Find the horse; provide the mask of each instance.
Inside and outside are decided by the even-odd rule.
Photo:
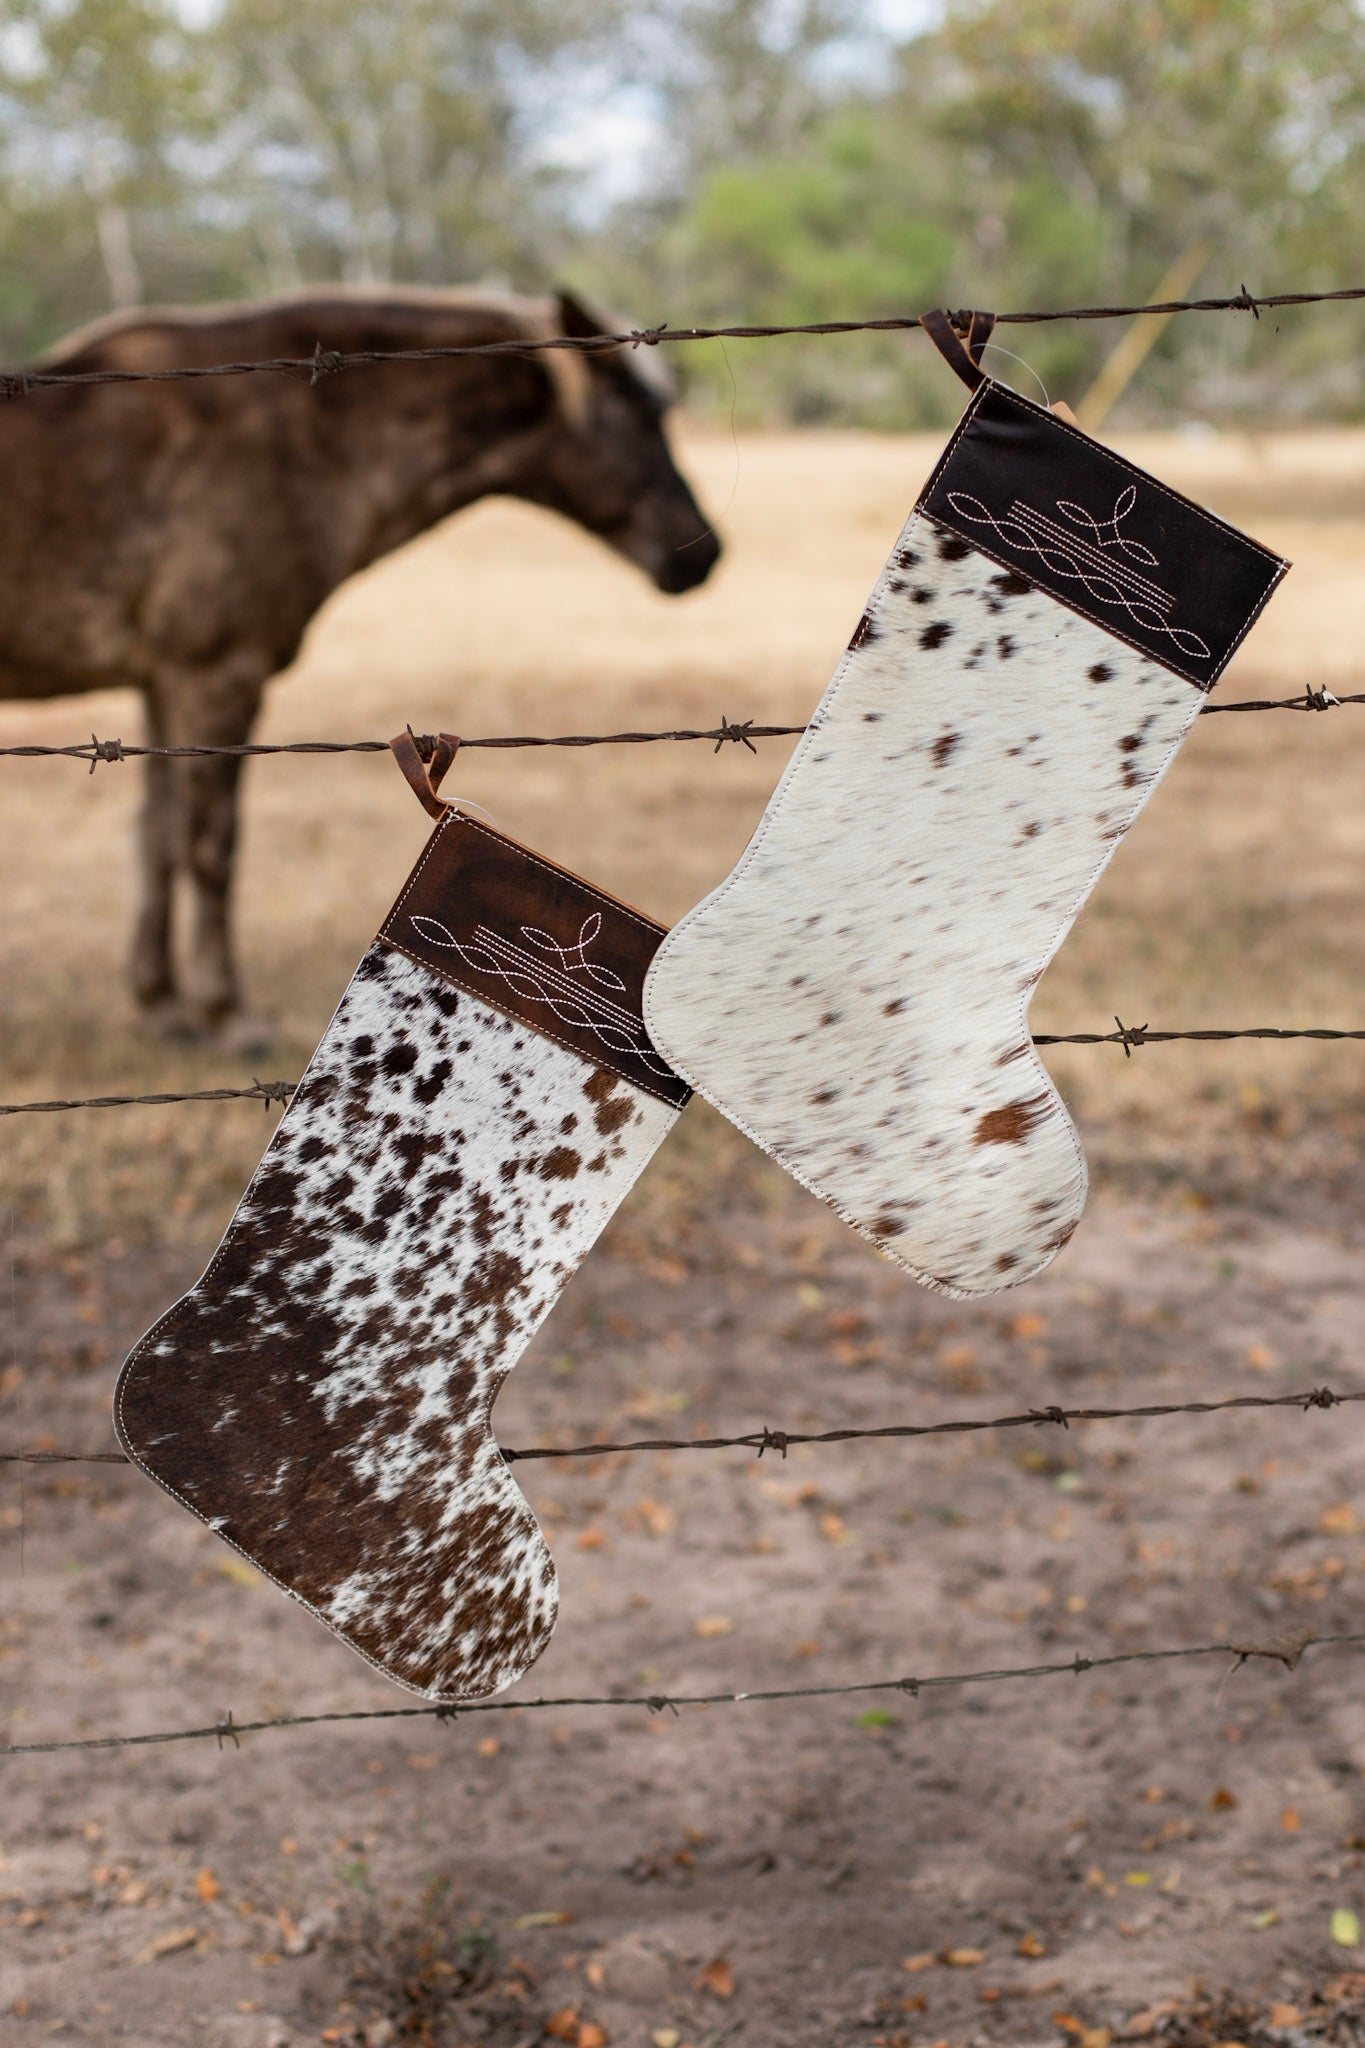
[[[514,353],[372,365],[323,374],[269,373],[128,384],[37,386],[3,412],[5,490],[0,495],[0,698],[34,700],[121,686],[141,692],[151,745],[238,745],[248,740],[268,680],[293,661],[313,615],[349,576],[490,493],[520,498],[572,519],[673,595],[702,583],[719,556],[719,543],[672,459],[664,431],[669,384],[647,351]],[[478,291],[323,288],[246,303],[120,312],[68,336],[31,367],[40,371],[159,370],[278,358],[312,358],[323,371],[335,353],[428,349],[603,333],[602,318],[567,292],[543,300]],[[140,834],[141,885],[132,952],[132,992],[143,1014],[171,1028],[249,1042],[232,945],[230,911],[240,758],[148,758]],[[189,954],[178,974],[171,943],[175,888],[188,887],[192,906]]]

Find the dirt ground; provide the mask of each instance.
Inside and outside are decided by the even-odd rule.
[[[618,2048],[917,2048],[1152,2040],[1186,2048],[1365,2041],[1365,1781],[1365,1695],[1359,1651],[1318,1649],[1294,1669],[1220,1656],[934,1694],[876,1694],[680,1711],[576,1707],[275,1732],[228,1743],[0,1759],[0,2040],[270,2048],[301,2044]],[[1090,1215],[1048,1276],[975,1307],[919,1291],[706,1110],[694,1104],[507,1387],[497,1425],[508,1444],[991,1416],[1015,1408],[1361,1387],[1362,1047],[1079,1049],[1055,1062],[1096,1170]],[[517,1467],[559,1560],[564,1599],[554,1644],[511,1698],[840,1684],[1172,1646],[1364,1630],[1365,1512],[1359,1407],[793,1449],[638,1455]],[[838,435],[690,439],[686,457],[730,545],[711,587],[670,604],[572,532],[516,507],[482,507],[344,592],[271,702],[266,737],[383,736],[396,727],[568,731],[805,715],[934,452],[930,443]],[[1361,1022],[1364,711],[1203,720],[1038,993],[1036,1028]],[[409,1703],[137,1476],[118,1467],[0,1468],[0,1738],[13,1743]],[[2,1447],[107,1449],[111,1382],[124,1349],[201,1268],[267,1135],[259,1107],[212,1106],[0,1121],[0,1316],[13,1266],[12,1342],[0,1340]],[[132,770],[0,762],[0,964],[4,1098],[243,1081],[252,1062],[140,1036],[123,985],[136,785]],[[263,761],[250,771],[239,921],[250,991],[275,1034],[259,1073],[295,1074],[422,839],[425,823],[391,766],[368,759]],[[508,829],[669,918],[721,876],[741,847],[785,756],[772,744],[757,757],[693,747],[463,757],[457,781]],[[1133,452],[1297,559],[1219,698],[1361,687],[1364,435],[1146,442]],[[6,743],[137,730],[128,699],[0,709]]]

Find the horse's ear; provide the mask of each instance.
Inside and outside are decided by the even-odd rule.
[[[583,301],[567,290],[561,288],[557,294],[562,332],[567,336],[578,338],[597,335],[610,331],[602,315],[588,307]]]

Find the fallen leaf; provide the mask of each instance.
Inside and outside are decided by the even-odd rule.
[[[1251,1924],[1255,1931],[1264,1931],[1279,1924],[1280,1914],[1274,1909],[1267,1909],[1256,1913],[1253,1917]]]
[[[253,1587],[263,1583],[262,1575],[244,1559],[234,1554],[228,1554],[219,1557],[216,1562],[220,1573],[235,1583],[247,1587]]]
[[[425,1771],[437,1767],[440,1761],[439,1755],[435,1753],[416,1753],[407,1755],[406,1762],[409,1768],[418,1771]]]
[[[1022,1956],[1034,1959],[1046,1956],[1048,1952],[1040,1936],[1033,1931],[1024,1935],[1017,1945],[1016,1953]]]
[[[1214,1811],[1222,1811],[1236,1809],[1239,1803],[1237,1796],[1229,1789],[1223,1786],[1218,1786],[1209,1799],[1209,1810]]]
[[[841,1543],[848,1540],[848,1533],[842,1517],[834,1510],[827,1510],[820,1515],[819,1525],[822,1536],[827,1540],[834,1543]]]
[[[193,1927],[184,1927],[159,1935],[138,1954],[135,1960],[139,1964],[144,1964],[195,1945],[199,1939],[198,1930]]]
[[[855,1716],[855,1725],[873,1731],[881,1731],[900,1726],[900,1717],[886,1709],[875,1708],[864,1711]]]
[[[553,2014],[544,2022],[543,2031],[552,2038],[575,2042],[578,2034],[578,2017],[577,2008],[566,2007]]]
[[[948,1949],[943,1954],[943,1961],[948,1965],[954,1967],[973,1967],[985,1960],[985,1952],[971,1947],[962,1946]]]
[[[579,2025],[576,2037],[575,2048],[607,2048],[608,2036],[602,2025],[592,2022],[586,2022]]]
[[[1282,1829],[1288,1832],[1300,1832],[1302,1825],[1301,1817],[1296,1809],[1287,1808],[1281,1813],[1280,1822]]]
[[[1358,1533],[1360,1526],[1359,1519],[1354,1509],[1348,1504],[1343,1504],[1323,1512],[1319,1519],[1319,1527],[1326,1533],[1348,1535]]]
[[[918,1973],[937,1966],[939,1957],[933,1953],[919,1953],[903,1959],[901,1967],[909,1973]]]
[[[574,1915],[570,1910],[550,1910],[524,1914],[514,1919],[511,1924],[512,1930],[519,1932],[534,1928],[569,1925],[573,1923]]]
[[[595,1989],[601,1989],[605,1981],[605,1971],[603,1965],[596,1961],[590,1961],[585,1965],[584,1973],[590,1985]]]
[[[1009,1326],[1009,1334],[1018,1338],[1035,1338],[1044,1335],[1049,1327],[1046,1318],[1035,1313],[1026,1312],[1015,1316]]]
[[[694,1989],[710,1991],[719,1998],[727,2000],[733,1996],[736,1988],[732,1966],[726,1957],[718,1957],[705,1967],[695,1980]]]
[[[1152,1881],[1150,1873],[1136,1869],[1125,1874],[1123,1882],[1130,1887],[1144,1887],[1150,1885]]]
[[[681,2041],[681,2036],[677,2029],[669,2027],[664,2027],[653,2030],[650,2036],[651,2048],[678,2048]]]
[[[605,1534],[599,1527],[591,1526],[582,1531],[577,1540],[577,1547],[581,1550],[589,1551],[601,1548],[605,1541]]]
[[[1338,1908],[1331,1914],[1330,1935],[1334,1944],[1347,1948],[1355,1948],[1361,1945],[1361,1923],[1358,1915],[1350,1909]]]
[[[1253,1344],[1246,1349],[1246,1361],[1254,1370],[1263,1371],[1270,1370],[1274,1362],[1271,1352],[1262,1344]]]
[[[212,1870],[206,1867],[198,1872],[195,1881],[195,1891],[202,1902],[211,1903],[221,1895],[222,1886]]]
[[[1300,2024],[1303,2016],[1299,2008],[1289,2003],[1276,2003],[1271,2006],[1268,2017],[1269,2026],[1280,2028],[1294,2027]]]
[[[732,1618],[718,1615],[700,1617],[693,1625],[693,1633],[701,1639],[721,1638],[734,1632],[735,1624]]]
[[[500,1744],[499,1738],[491,1736],[480,1738],[476,1745],[477,1752],[480,1756],[490,1759],[499,1754]]]

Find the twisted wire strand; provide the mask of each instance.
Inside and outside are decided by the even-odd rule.
[[[373,739],[158,746],[92,736],[89,741],[60,745],[35,743],[0,746],[0,758],[28,759],[69,758],[87,763],[91,773],[101,764],[115,765],[138,758],[265,757],[288,755],[325,757],[346,754],[388,754],[389,742]],[[756,740],[800,737],[808,728],[804,725],[775,725],[722,717],[718,726],[596,734],[475,736],[461,739],[461,749],[512,750],[531,748],[577,749],[608,745],[710,742],[716,755],[729,743],[756,752]],[[1341,707],[1365,705],[1365,693],[1335,694],[1328,690],[1308,688],[1293,697],[1203,703],[1200,715],[1275,711],[1320,712]],[[415,735],[419,751],[429,760],[436,744],[434,735]]]
[[[1365,1042],[1365,1028],[1257,1026],[1253,1027],[1168,1030],[1143,1025],[1127,1026],[1116,1019],[1116,1030],[1104,1032],[1034,1033],[1033,1044],[1043,1047],[1116,1045],[1130,1058],[1133,1051],[1149,1045],[1176,1043],[1221,1044],[1239,1040]],[[242,1101],[260,1102],[266,1107],[287,1105],[299,1083],[285,1080],[254,1081],[247,1086],[139,1094],[133,1093],[0,1104],[0,1117],[96,1109]]]
[[[1051,1425],[1067,1430],[1072,1423],[1155,1419],[1183,1416],[1202,1417],[1237,1410],[1295,1409],[1305,1413],[1365,1402],[1365,1389],[1339,1393],[1324,1385],[1278,1395],[1247,1393],[1217,1399],[1112,1407],[1047,1405],[986,1418],[954,1418],[931,1424],[884,1424],[810,1432],[764,1427],[738,1435],[598,1441],[572,1446],[542,1445],[518,1448],[499,1446],[505,1463],[653,1452],[751,1450],[759,1457],[772,1450],[785,1459],[790,1448],[870,1440],[901,1440]],[[122,1452],[75,1452],[37,1449],[0,1454],[0,1464],[129,1463]]]
[[[475,357],[522,357],[563,350],[589,356],[664,344],[738,340],[765,341],[794,336],[836,336],[867,332],[904,332],[922,327],[920,315],[782,324],[677,327],[666,321],[649,328],[582,336],[534,337],[396,350],[324,350],[318,342],[311,356],[241,360],[209,365],[176,365],[155,369],[110,368],[73,371],[32,367],[0,372],[0,396],[18,400],[42,389],[167,382],[246,375],[290,375],[306,377],[310,384],[351,369],[390,363],[424,363]],[[996,324],[1036,325],[1060,321],[1089,321],[1187,313],[1250,312],[1258,321],[1262,311],[1365,299],[1365,287],[1252,295],[1244,284],[1234,296],[1110,306],[1025,310],[996,314]],[[950,314],[955,325],[967,326],[969,314]]]
[[[574,1695],[365,1710],[342,1710],[237,1722],[230,1711],[210,1725],[128,1735],[113,1735],[2,1745],[0,1757],[128,1748],[210,1739],[239,1748],[242,1735],[278,1730],[350,1723],[423,1719],[451,1722],[465,1715],[588,1708],[644,1708],[653,1714],[684,1709],[888,1693],[914,1698],[931,1691],[1067,1676],[1076,1677],[1107,1668],[1218,1656],[1234,1657],[1234,1670],[1254,1659],[1277,1663],[1292,1673],[1309,1649],[1356,1647],[1365,1642],[1365,1633],[1342,1633],[1317,1637],[1306,1632],[1261,1640],[1231,1640],[1207,1644],[1085,1656],[1078,1651],[1068,1661],[837,1684],[694,1694],[636,1694]]]

